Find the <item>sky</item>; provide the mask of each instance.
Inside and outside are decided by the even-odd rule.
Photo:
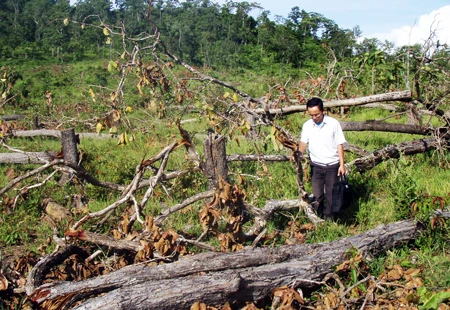
[[[258,3],[266,10],[270,11],[269,17],[274,20],[277,15],[287,18],[293,7],[297,6],[307,12],[316,12],[333,21],[342,29],[351,29],[355,26],[359,25],[363,37],[376,38],[383,42],[388,40],[399,46],[419,43],[423,44],[430,35],[431,31],[435,32],[441,44],[450,44],[450,0],[444,0],[319,0],[245,0],[250,3],[254,2]],[[263,10],[257,9],[252,11],[251,15],[257,17]],[[211,0],[223,5],[227,0]],[[236,2],[242,2],[239,0],[232,0]]]

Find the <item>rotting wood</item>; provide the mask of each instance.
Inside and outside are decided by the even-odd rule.
[[[275,248],[259,248],[247,247],[238,252],[228,253],[207,252],[184,258],[173,264],[167,264],[151,267],[143,265],[128,266],[112,273],[78,282],[56,282],[44,284],[37,288],[33,292],[27,291],[30,298],[38,304],[44,304],[48,307],[61,301],[67,307],[78,301],[74,309],[149,309],[153,308],[176,309],[189,309],[194,302],[200,300],[207,304],[221,304],[228,302],[235,304],[258,301],[269,296],[275,288],[286,285],[302,289],[315,288],[334,267],[343,261],[347,251],[351,249],[360,251],[365,256],[375,256],[389,249],[414,239],[423,227],[412,219],[388,224],[384,224],[364,233],[327,243],[283,246]],[[448,219],[449,211],[439,214]]]

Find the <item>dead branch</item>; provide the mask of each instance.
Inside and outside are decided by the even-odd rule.
[[[176,205],[166,209],[162,211],[160,215],[155,218],[154,221],[157,225],[161,225],[164,219],[168,217],[169,215],[174,213],[200,200],[210,198],[214,196],[215,192],[215,190],[211,190],[204,192],[200,193],[188,198],[182,202]]]
[[[134,193],[144,173],[144,169],[139,169],[139,170],[130,184],[125,190],[124,193],[120,199],[103,209],[99,211],[92,213],[87,214],[83,217],[71,227],[71,230],[76,230],[84,223],[88,220],[94,218],[103,216],[114,210],[114,209],[130,200],[131,197]]]
[[[340,122],[343,131],[370,131],[391,132],[426,135],[435,131],[436,130],[430,127],[425,127],[413,125],[403,124],[390,123],[378,121],[367,121],[363,122]]]
[[[55,156],[56,152],[26,152],[22,153],[0,153],[0,163],[11,164],[43,164],[51,161]]]
[[[1,115],[1,120],[6,121],[12,121],[21,119],[25,118],[25,115],[3,115],[2,117]]]
[[[406,141],[395,145],[391,145],[379,150],[377,150],[368,155],[354,160],[346,164],[347,169],[350,171],[354,169],[359,172],[363,172],[371,169],[382,162],[394,158],[398,158],[402,155],[411,155],[425,152],[429,150],[435,149],[438,147],[438,143],[435,139],[430,138],[426,139],[422,139],[411,141]]]
[[[65,237],[69,240],[80,240],[95,244],[109,247],[118,250],[122,250],[134,252],[137,252],[143,249],[142,245],[137,241],[127,240],[123,240],[117,239],[101,234],[94,233],[83,230],[67,230],[65,233]]]
[[[146,204],[151,195],[152,195],[154,188],[162,178],[164,170],[167,164],[168,159],[171,152],[177,145],[177,143],[173,143],[166,148],[159,154],[163,154],[163,157],[161,162],[160,167],[156,175],[150,179],[149,186],[149,187],[144,196],[140,204],[139,205],[139,209],[142,210],[142,209]]]
[[[29,137],[44,136],[48,136],[57,138],[61,138],[61,132],[62,131],[58,130],[40,129],[42,130],[14,130],[12,134],[13,136],[18,137]],[[111,139],[113,136],[109,134],[105,134],[99,133],[101,134],[93,133],[80,133],[76,134],[79,135],[80,139],[82,138],[99,139]]]
[[[324,101],[324,108],[329,108],[345,106],[354,106],[363,105],[371,103],[381,102],[386,101],[411,101],[412,97],[410,90],[403,91],[393,92],[362,97],[350,99],[338,100]],[[306,111],[306,105],[293,105],[282,108],[276,109],[271,109],[265,110],[261,108],[255,109],[254,111],[259,114],[264,114],[268,113],[273,116],[283,114],[281,115],[286,115]]]
[[[41,259],[33,268],[29,273],[25,287],[26,294],[32,294],[36,288],[42,284],[46,274],[51,268],[58,265],[63,262],[66,258],[75,253],[78,253],[84,256],[88,256],[86,252],[80,248],[74,245],[68,245],[60,251],[53,254],[48,255]]]
[[[10,181],[4,188],[0,189],[0,196],[7,192],[8,190],[12,189],[15,185],[32,176],[40,173],[50,167],[57,165],[63,164],[64,160],[60,159],[56,159],[31,171],[28,172]]]
[[[231,155],[227,155],[226,159],[230,162],[235,161],[261,161],[270,162],[289,161],[290,159],[288,156],[284,155],[274,155],[252,154],[229,154]]]
[[[319,217],[317,216],[313,210],[310,205],[303,197],[299,199],[287,200],[272,200],[266,201],[265,205],[262,209],[255,207],[250,204],[246,203],[245,206],[246,211],[250,213],[254,218],[254,223],[253,225],[246,234],[247,236],[251,236],[261,231],[265,226],[267,222],[274,216],[275,212],[300,208],[305,214],[311,222],[317,225],[324,221]]]

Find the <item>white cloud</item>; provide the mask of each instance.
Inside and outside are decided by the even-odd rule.
[[[439,9],[427,14],[421,16],[416,23],[410,26],[404,26],[392,30],[388,33],[377,33],[367,36],[372,38],[375,37],[382,41],[387,40],[393,42],[396,46],[400,46],[417,44],[423,44],[430,36],[434,32],[441,44],[445,43],[450,44],[450,4]]]

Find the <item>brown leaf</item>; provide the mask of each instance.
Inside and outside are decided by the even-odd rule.
[[[190,310],[206,310],[207,308],[205,304],[198,301],[194,303],[190,308]]]
[[[223,310],[232,310],[232,309],[228,302],[220,309]]]
[[[246,306],[245,306],[240,310],[262,310],[258,308],[252,303],[247,303]]]
[[[9,179],[13,179],[17,176],[13,168],[8,168],[4,173],[5,176]]]
[[[394,265],[390,271],[388,272],[387,276],[389,280],[398,280],[402,278],[403,276],[403,271],[402,267],[398,265]]]
[[[1,270],[0,273],[0,291],[5,290],[7,290],[8,286],[8,281],[5,276],[1,273]]]

